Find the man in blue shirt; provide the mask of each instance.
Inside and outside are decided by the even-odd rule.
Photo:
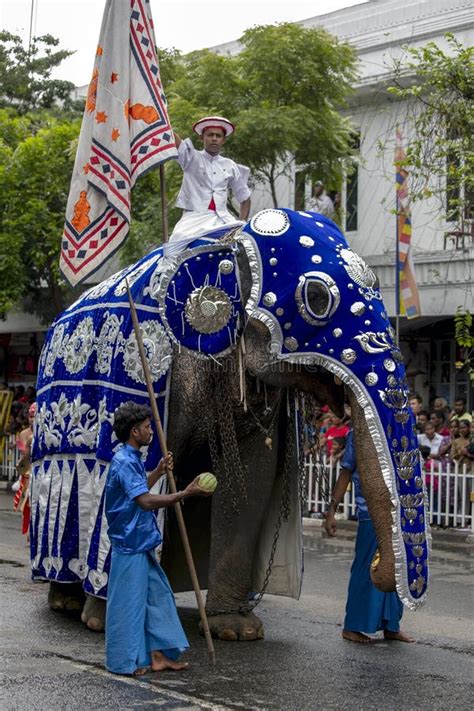
[[[152,438],[151,413],[149,407],[126,401],[114,413],[114,432],[124,445],[113,457],[108,474],[106,486],[105,507],[112,553],[108,590],[106,621],[106,668],[113,673],[141,675],[151,666],[152,672],[166,669],[181,670],[188,665],[177,661],[182,651],[189,646],[178,616],[172,590],[164,573],[156,558],[155,550],[162,540],[153,511],[174,504],[192,496],[210,494],[198,486],[196,478],[184,491],[166,495],[153,495],[149,490],[173,463],[170,452],[147,477],[139,449],[149,444]]]
[[[377,551],[377,543],[375,531],[369,513],[367,503],[362,493],[359,474],[357,470],[352,429],[347,435],[344,453],[342,457],[340,474],[334,488],[329,508],[326,514],[325,527],[329,536],[335,536],[337,527],[335,515],[338,505],[343,499],[352,478],[358,521],[358,527],[355,548],[355,556],[351,568],[345,618],[342,635],[347,640],[362,643],[369,643],[375,641],[369,635],[383,629],[384,639],[406,642],[415,641],[400,630],[400,621],[403,611],[403,606],[396,592],[385,593],[377,589],[373,584],[370,577],[370,566]]]

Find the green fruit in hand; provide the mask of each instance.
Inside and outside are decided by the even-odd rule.
[[[214,492],[217,486],[217,479],[212,473],[208,472],[203,472],[205,473],[200,474],[198,478],[198,484],[200,488],[206,491],[210,492]]]

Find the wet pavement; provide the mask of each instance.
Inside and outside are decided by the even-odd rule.
[[[139,680],[109,675],[103,667],[104,636],[87,631],[78,619],[51,612],[47,605],[47,584],[30,582],[27,547],[19,532],[20,518],[10,510],[11,495],[0,493],[0,709],[7,711],[29,708],[40,711],[53,708],[70,711],[133,709],[315,709],[450,709],[471,707],[474,695],[473,672],[473,594],[474,544],[435,541],[430,599],[418,613],[405,612],[402,628],[418,640],[414,645],[382,641],[363,647],[340,639],[348,574],[353,552],[352,532],[343,531],[340,539],[327,540],[317,530],[305,537],[305,579],[301,601],[267,596],[258,609],[264,622],[266,639],[262,642],[228,643],[216,641],[216,666],[211,665],[203,638],[197,633],[197,612],[192,593],[176,595],[180,614],[191,644],[189,670],[178,675],[171,672],[146,676]]]

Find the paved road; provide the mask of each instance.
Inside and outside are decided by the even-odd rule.
[[[317,536],[307,539],[306,570],[302,599],[298,602],[270,596],[260,605],[260,614],[265,621],[266,640],[258,643],[216,643],[217,662],[214,668],[210,665],[204,643],[196,632],[197,615],[192,594],[177,595],[179,608],[192,648],[188,655],[190,670],[178,676],[169,673],[137,680],[111,676],[103,668],[103,635],[88,632],[78,620],[50,612],[46,603],[47,585],[29,581],[27,550],[19,532],[19,517],[9,511],[10,499],[0,494],[0,630],[0,708],[5,711],[29,708],[40,711],[53,708],[66,711],[149,709],[296,709],[461,709],[473,706],[472,594],[474,547],[445,545],[434,552],[430,601],[419,613],[405,613],[403,628],[418,639],[416,646],[381,641],[367,648],[342,641],[340,634],[353,543],[347,539],[327,541]]]

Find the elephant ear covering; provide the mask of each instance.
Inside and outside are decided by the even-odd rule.
[[[126,285],[128,280],[136,307],[161,418],[166,428],[169,385],[174,343],[213,356],[227,352],[235,346],[242,315],[233,254],[230,249],[204,237],[192,243],[187,251],[176,258],[163,258],[163,248],[156,249],[136,264],[121,271],[86,292],[54,322],[48,333],[41,356],[38,383],[38,411],[35,422],[31,497],[32,515],[30,539],[33,578],[48,579],[60,582],[82,582],[86,593],[106,598],[110,553],[103,502],[105,482],[110,462],[119,444],[112,429],[113,414],[118,406],[128,400],[148,404],[148,395],[130,314]],[[162,455],[156,435],[146,453],[145,466],[148,471],[154,469]],[[160,484],[162,491],[167,486],[164,478]]]
[[[413,415],[408,405],[408,386],[401,354],[394,337],[374,272],[350,247],[337,225],[327,218],[316,213],[270,209],[259,212],[244,229],[238,240],[246,252],[252,275],[251,295],[246,305],[247,314],[267,325],[271,338],[271,351],[275,358],[309,366],[318,365],[333,373],[353,391],[366,416],[366,422],[376,450],[383,478],[390,496],[392,520],[392,546],[394,554],[397,590],[404,604],[415,610],[424,600],[427,588],[430,537],[424,488]]]

